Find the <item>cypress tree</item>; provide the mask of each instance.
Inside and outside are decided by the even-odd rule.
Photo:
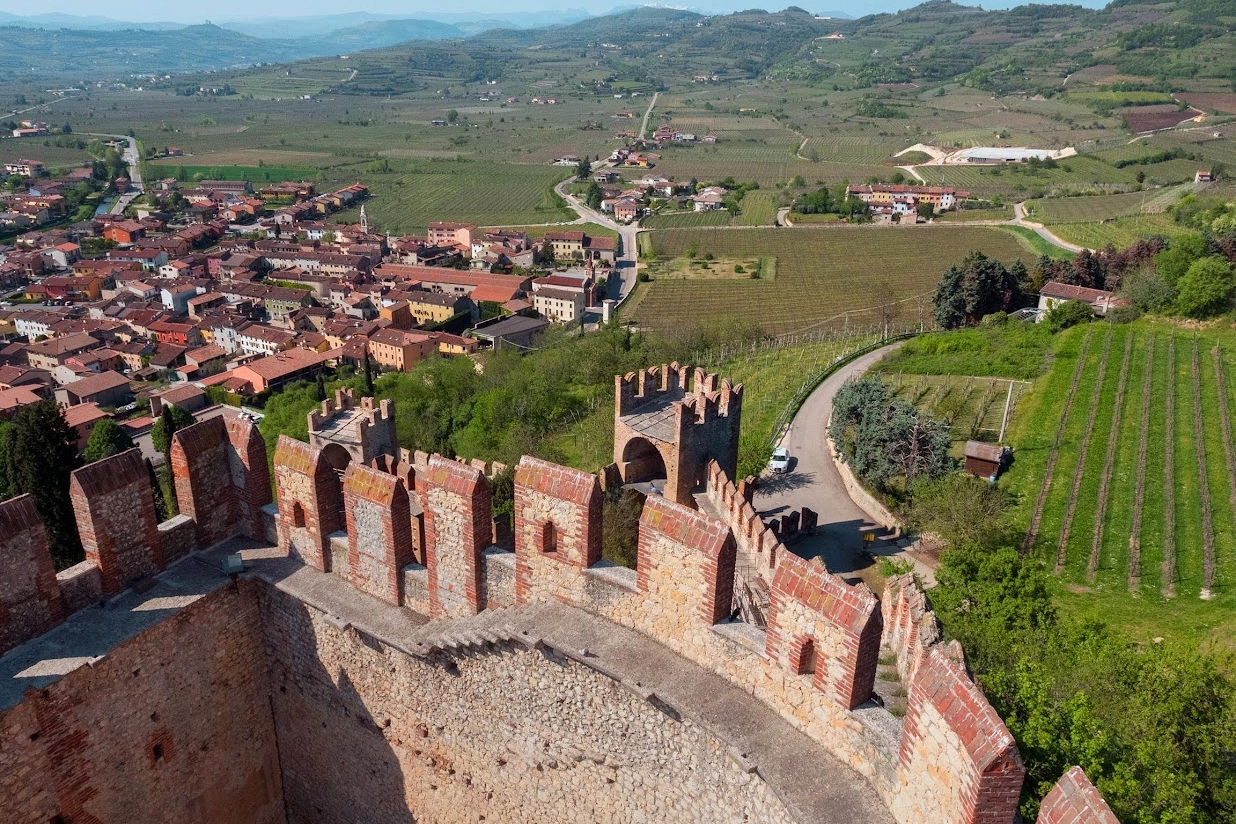
[[[44,524],[57,568],[66,568],[84,559],[84,552],[78,536],[69,493],[70,474],[78,464],[75,432],[68,424],[56,403],[50,399],[23,406],[16,416],[9,449],[12,474],[10,480],[14,494],[31,493]]]

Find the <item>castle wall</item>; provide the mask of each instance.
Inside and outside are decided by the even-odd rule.
[[[64,608],[45,530],[31,495],[25,494],[0,503],[0,654],[32,637],[45,632],[64,618]]]
[[[1017,804],[1024,777],[1024,768],[1011,734],[966,672],[960,646],[954,642],[946,646],[937,645],[927,654],[910,686],[904,733],[901,741],[899,769],[905,788],[895,800],[894,811],[902,821],[954,821],[975,824],[1005,824],[1015,819]],[[947,770],[929,768],[936,765],[949,765]]]
[[[434,616],[461,617],[474,614],[484,608],[481,555],[489,545],[492,529],[492,494],[484,475],[477,469],[435,455],[429,459],[426,470],[416,474],[416,491],[424,512],[424,521],[430,614]]]
[[[1074,766],[1064,775],[1042,801],[1036,824],[1119,824],[1119,821],[1080,767]]]
[[[396,476],[353,463],[348,469],[343,483],[348,535],[348,578],[355,587],[395,606],[401,605],[402,576],[401,569],[413,560],[410,514],[407,490]]]
[[[525,456],[517,467],[514,484],[514,520],[516,559],[516,598],[522,602],[530,599],[554,597],[570,591],[579,598],[585,582],[580,572],[601,560],[602,499],[598,480],[590,474]]]
[[[263,533],[260,511],[261,506],[270,502],[269,481],[265,447],[251,422],[238,420],[227,422],[220,418],[212,418],[177,431],[173,436],[170,458],[177,499],[181,512],[191,518],[196,526],[196,545],[200,548],[208,547],[237,535],[260,537]]]
[[[274,465],[278,512],[276,527],[279,547],[310,566],[321,571],[332,570],[329,534],[344,528],[343,501],[340,480],[332,468],[322,457],[319,449],[281,434],[276,447]]]
[[[148,472],[139,449],[130,450],[87,465],[71,473],[70,494],[77,524],[87,561],[100,566],[102,595],[108,597],[123,591],[135,581],[155,574],[163,569],[165,562]]]
[[[171,820],[207,824],[283,824],[285,818],[264,651],[261,644],[255,584],[242,582],[239,587],[227,585],[114,649],[92,665],[80,667],[0,715],[0,820],[10,824],[47,824],[50,820],[80,824],[160,824]]]
[[[409,656],[351,630],[337,630],[323,614],[270,587],[261,596],[289,823],[337,824],[421,821],[443,824],[484,821],[511,823],[630,821],[787,824],[793,820],[766,784],[728,757],[726,747],[690,719],[675,720],[609,678],[551,651],[508,644],[486,653],[451,657],[442,652],[426,660]]]

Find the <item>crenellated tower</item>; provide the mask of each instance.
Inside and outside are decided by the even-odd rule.
[[[732,478],[736,473],[743,388],[704,370],[672,363],[615,377],[615,436],[614,461],[623,484],[654,482],[666,498],[680,504],[692,505],[692,494],[706,486],[709,461],[714,461]]]

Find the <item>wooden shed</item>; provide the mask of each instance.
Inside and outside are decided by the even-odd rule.
[[[964,452],[965,458],[964,468],[967,473],[993,483],[1007,464],[1009,456],[1009,449],[1005,447],[971,440],[966,443]]]

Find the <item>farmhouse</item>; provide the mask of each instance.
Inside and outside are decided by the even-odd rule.
[[[45,171],[43,162],[38,160],[20,159],[15,161],[6,163],[4,166],[5,174],[9,176],[16,175],[24,177],[36,177],[42,175]]]
[[[847,197],[854,197],[868,205],[874,214],[913,214],[920,203],[930,203],[937,213],[953,210],[961,200],[968,199],[970,192],[958,191],[950,187],[935,187],[927,186],[871,184],[873,185],[848,186],[846,191]]]
[[[1105,316],[1110,309],[1129,305],[1125,299],[1117,297],[1113,292],[1066,284],[1055,281],[1049,281],[1041,288],[1039,296],[1039,322],[1049,312],[1059,304],[1072,300],[1076,300],[1089,304],[1097,316]]]

